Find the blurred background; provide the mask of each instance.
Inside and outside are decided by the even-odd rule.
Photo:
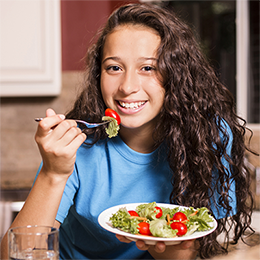
[[[115,8],[123,4],[133,2],[150,2],[170,9],[178,13],[192,28],[206,55],[219,76],[232,93],[236,101],[238,114],[247,120],[248,127],[253,130],[254,134],[251,140],[251,149],[260,152],[259,77],[259,1],[240,0],[234,1],[137,1],[43,0],[0,0],[0,94],[1,98],[0,109],[0,143],[1,147],[0,162],[0,235],[6,229],[10,220],[19,209],[28,194],[41,160],[34,138],[37,125],[34,121],[34,117],[44,117],[46,108],[52,107],[58,113],[66,113],[71,107],[81,87],[82,73],[84,66],[84,56],[89,45],[95,39],[96,31],[103,25],[107,18]],[[260,204],[260,164],[259,157],[248,155],[247,160],[253,179],[252,190],[256,199],[255,210],[259,214]]]

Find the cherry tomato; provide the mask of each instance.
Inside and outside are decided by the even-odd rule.
[[[120,125],[121,121],[120,117],[117,113],[117,112],[109,108],[108,107],[105,111],[105,116],[108,116],[113,118],[117,120],[118,125]]]
[[[184,213],[180,212],[176,212],[173,217],[173,220],[180,221],[181,222],[187,220],[187,217]]]
[[[149,228],[150,226],[150,224],[146,222],[140,222],[138,225],[138,229],[140,234],[145,235],[152,235]]]
[[[160,218],[161,217],[163,213],[161,208],[159,207],[155,207],[156,210],[153,212],[158,212],[156,216],[156,218]]]
[[[187,232],[187,226],[184,224],[180,222],[172,222],[171,224],[171,228],[174,229],[178,230],[177,234],[178,236],[182,236],[186,234]]]
[[[129,210],[128,212],[131,216],[135,216],[139,217],[139,215],[136,211],[132,210]]]

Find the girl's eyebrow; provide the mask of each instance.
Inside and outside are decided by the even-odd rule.
[[[145,61],[149,60],[156,61],[157,63],[158,59],[154,57],[141,57],[137,59],[139,60],[137,61]],[[103,60],[102,63],[104,63],[108,60],[113,60],[118,61],[122,60],[118,57],[116,56],[110,56],[112,57],[108,57]]]
[[[139,61],[147,61],[149,60],[156,61],[157,63],[158,59],[154,57],[142,57],[137,60]]]
[[[108,57],[103,60],[102,63],[104,63],[108,60],[113,60],[118,61],[121,59],[119,57],[115,56],[110,56],[112,57]]]

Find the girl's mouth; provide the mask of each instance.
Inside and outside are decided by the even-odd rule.
[[[126,109],[137,109],[144,105],[146,102],[147,101],[132,102],[128,102],[118,101],[118,104],[122,107]]]

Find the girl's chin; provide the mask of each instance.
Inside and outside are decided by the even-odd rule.
[[[131,122],[127,123],[129,122],[125,122],[121,121],[120,128],[131,129],[135,129],[139,128],[143,126],[143,123]]]
[[[120,126],[121,128],[128,129],[138,129],[143,125],[135,124],[122,124],[121,122]]]
[[[139,122],[136,120],[131,120],[131,122],[124,122],[123,118],[120,125],[120,129],[121,128],[132,130],[135,130],[133,129],[139,130],[143,129],[152,128],[150,127],[154,128],[154,122],[152,121],[145,123],[142,119],[141,122]]]

